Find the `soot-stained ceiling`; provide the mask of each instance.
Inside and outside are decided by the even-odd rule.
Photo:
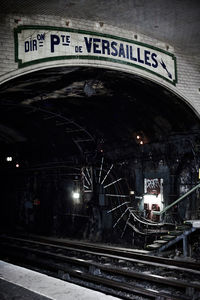
[[[162,144],[171,139],[191,135],[198,135],[200,127],[199,119],[187,104],[165,88],[138,76],[109,70],[79,67],[72,68],[57,68],[35,72],[18,78],[3,85],[0,90],[0,142],[2,151],[16,153],[32,164],[53,161],[66,161],[72,157],[81,158],[94,155],[96,152],[115,153],[115,158],[125,156],[127,152],[134,151],[153,143]]]
[[[148,36],[153,37],[176,48],[180,48],[184,53],[199,56],[200,35],[199,32],[200,18],[199,20],[200,9],[199,0],[175,0],[171,1],[161,0],[153,0],[149,1],[143,0],[132,0],[120,1],[112,0],[106,1],[92,0],[61,0],[57,1],[53,0],[47,0],[43,1],[37,0],[1,0],[0,5],[0,13],[4,14],[9,13],[17,14],[17,16],[26,14],[32,16],[37,15],[51,15],[55,23],[61,17],[71,25],[74,26],[74,19],[88,20],[94,22],[93,27],[99,30],[100,22],[104,27],[104,23],[110,26],[115,26],[132,31],[139,34],[141,33]]]

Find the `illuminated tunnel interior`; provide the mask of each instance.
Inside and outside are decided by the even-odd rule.
[[[0,88],[0,159],[1,185],[0,196],[2,200],[1,209],[1,227],[3,232],[26,232],[38,234],[123,244],[132,244],[132,227],[126,228],[125,225],[129,217],[126,210],[127,205],[132,207],[134,211],[145,214],[145,217],[157,222],[160,220],[152,215],[153,208],[161,209],[176,199],[186,190],[197,182],[200,146],[200,124],[198,116],[183,100],[162,86],[135,75],[115,71],[85,67],[65,67],[43,70],[22,76],[6,83]],[[180,222],[186,218],[191,218],[199,209],[199,204],[192,195],[189,206],[186,200],[179,206],[178,215]],[[143,242],[138,236],[135,240],[136,245]]]

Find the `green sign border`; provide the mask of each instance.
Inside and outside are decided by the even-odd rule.
[[[31,25],[21,25],[14,29],[15,54],[15,62],[17,62],[19,68],[21,68],[36,64],[51,61],[69,59],[76,59],[99,60],[106,61],[123,64],[144,70],[161,78],[175,86],[178,81],[177,76],[177,68],[176,57],[171,53],[159,48],[143,43],[120,37],[112,35],[89,31],[77,29],[58,27],[51,26]],[[21,33],[22,30],[31,30],[29,29],[40,30],[44,30],[61,31],[70,33],[70,32],[90,35],[100,37],[108,38],[130,43],[137,45],[146,47],[166,54],[172,57],[174,61],[175,76],[175,80],[171,81],[163,76],[142,66],[137,65],[133,63],[128,62],[117,59],[104,57],[94,56],[89,56],[85,55],[83,56],[75,55],[48,57],[40,59],[33,60],[29,62],[23,63],[21,59],[19,59],[18,54],[18,33]]]

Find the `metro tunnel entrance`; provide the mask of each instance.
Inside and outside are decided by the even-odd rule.
[[[198,190],[173,207],[168,213],[162,216],[153,213],[161,211],[198,183],[200,140],[200,125],[199,118],[183,100],[165,88],[138,76],[110,70],[80,67],[43,70],[20,77],[3,85],[0,90],[1,102],[0,142],[1,146],[1,193],[2,205],[1,224],[2,232],[19,233],[28,233],[46,235],[140,247],[142,248],[157,230],[161,223],[180,224],[186,220],[200,218],[200,200]]]

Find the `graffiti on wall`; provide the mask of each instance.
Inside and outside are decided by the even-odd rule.
[[[159,195],[161,193],[162,187],[162,179],[158,178],[150,179],[145,178],[145,185],[144,190],[146,194]]]

